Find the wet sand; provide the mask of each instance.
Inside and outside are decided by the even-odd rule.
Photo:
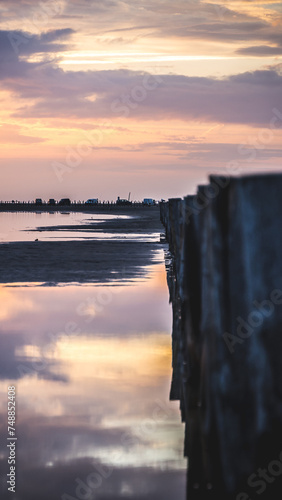
[[[41,241],[4,243],[0,245],[0,283],[16,283],[31,282],[51,284],[66,283],[90,283],[97,282],[104,283],[119,280],[129,280],[144,275],[146,271],[145,267],[155,262],[157,251],[162,249],[163,245],[155,242],[129,241],[125,239],[117,241],[98,239],[91,239],[82,241]],[[163,231],[159,218],[159,210],[155,208],[149,208],[139,212],[126,210],[126,215],[133,215],[133,218],[112,220],[87,224],[87,231],[100,231],[117,233],[145,233],[150,234]],[[45,229],[56,231],[68,230],[69,226],[56,226]],[[78,226],[75,230],[80,231],[83,226]],[[125,214],[121,209],[120,214]]]

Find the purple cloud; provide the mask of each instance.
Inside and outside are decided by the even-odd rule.
[[[158,77],[143,73],[124,70],[100,71],[65,71],[51,64],[40,66],[21,62],[14,65],[14,79],[9,71],[7,79],[2,73],[2,85],[17,94],[22,105],[17,111],[16,116],[33,117],[41,117],[96,118],[125,118],[139,120],[161,120],[174,119],[215,121],[223,123],[243,123],[261,126],[269,124],[273,115],[272,108],[280,108],[282,100],[282,78],[279,68],[244,73],[220,79],[191,77],[176,75],[159,75]],[[37,99],[33,105],[25,105],[25,98]],[[94,101],[87,98],[93,95],[97,96]]]

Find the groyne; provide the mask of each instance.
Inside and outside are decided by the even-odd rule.
[[[167,266],[167,279],[173,311],[173,373],[170,396],[172,400],[180,400],[181,417],[185,423],[185,453],[188,458],[187,500],[228,500],[281,499],[282,485],[282,174],[268,174],[236,178],[212,176],[208,185],[199,186],[197,194],[180,199],[171,199],[159,207],[169,246],[170,262]]]

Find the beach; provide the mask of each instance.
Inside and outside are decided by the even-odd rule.
[[[84,224],[70,226],[67,222],[59,226],[55,224],[47,227],[37,226],[33,241],[13,241],[0,244],[0,279],[2,283],[20,283],[27,282],[52,284],[63,283],[104,283],[117,280],[129,280],[143,275],[147,266],[155,262],[159,251],[165,247],[160,243],[158,235],[162,230],[158,207],[142,209],[132,209],[126,206],[126,209],[119,209],[118,218],[106,220],[89,222]],[[41,241],[37,236],[51,233],[57,237],[64,236],[70,230],[79,236],[83,231],[84,239],[77,241]],[[151,235],[155,236],[150,242]],[[108,238],[103,238],[104,233]],[[102,213],[98,209],[98,214]],[[134,235],[134,239],[130,236]]]

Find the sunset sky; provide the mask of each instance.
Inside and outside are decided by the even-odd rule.
[[[205,182],[210,172],[223,174],[282,170],[282,3],[277,1],[249,0],[212,1],[190,0],[95,0],[54,0],[38,2],[31,0],[0,0],[0,200],[26,200],[68,197],[78,200],[97,197],[102,200],[115,200],[118,195],[139,200],[145,197],[163,198],[182,196],[194,191],[197,184]]]

